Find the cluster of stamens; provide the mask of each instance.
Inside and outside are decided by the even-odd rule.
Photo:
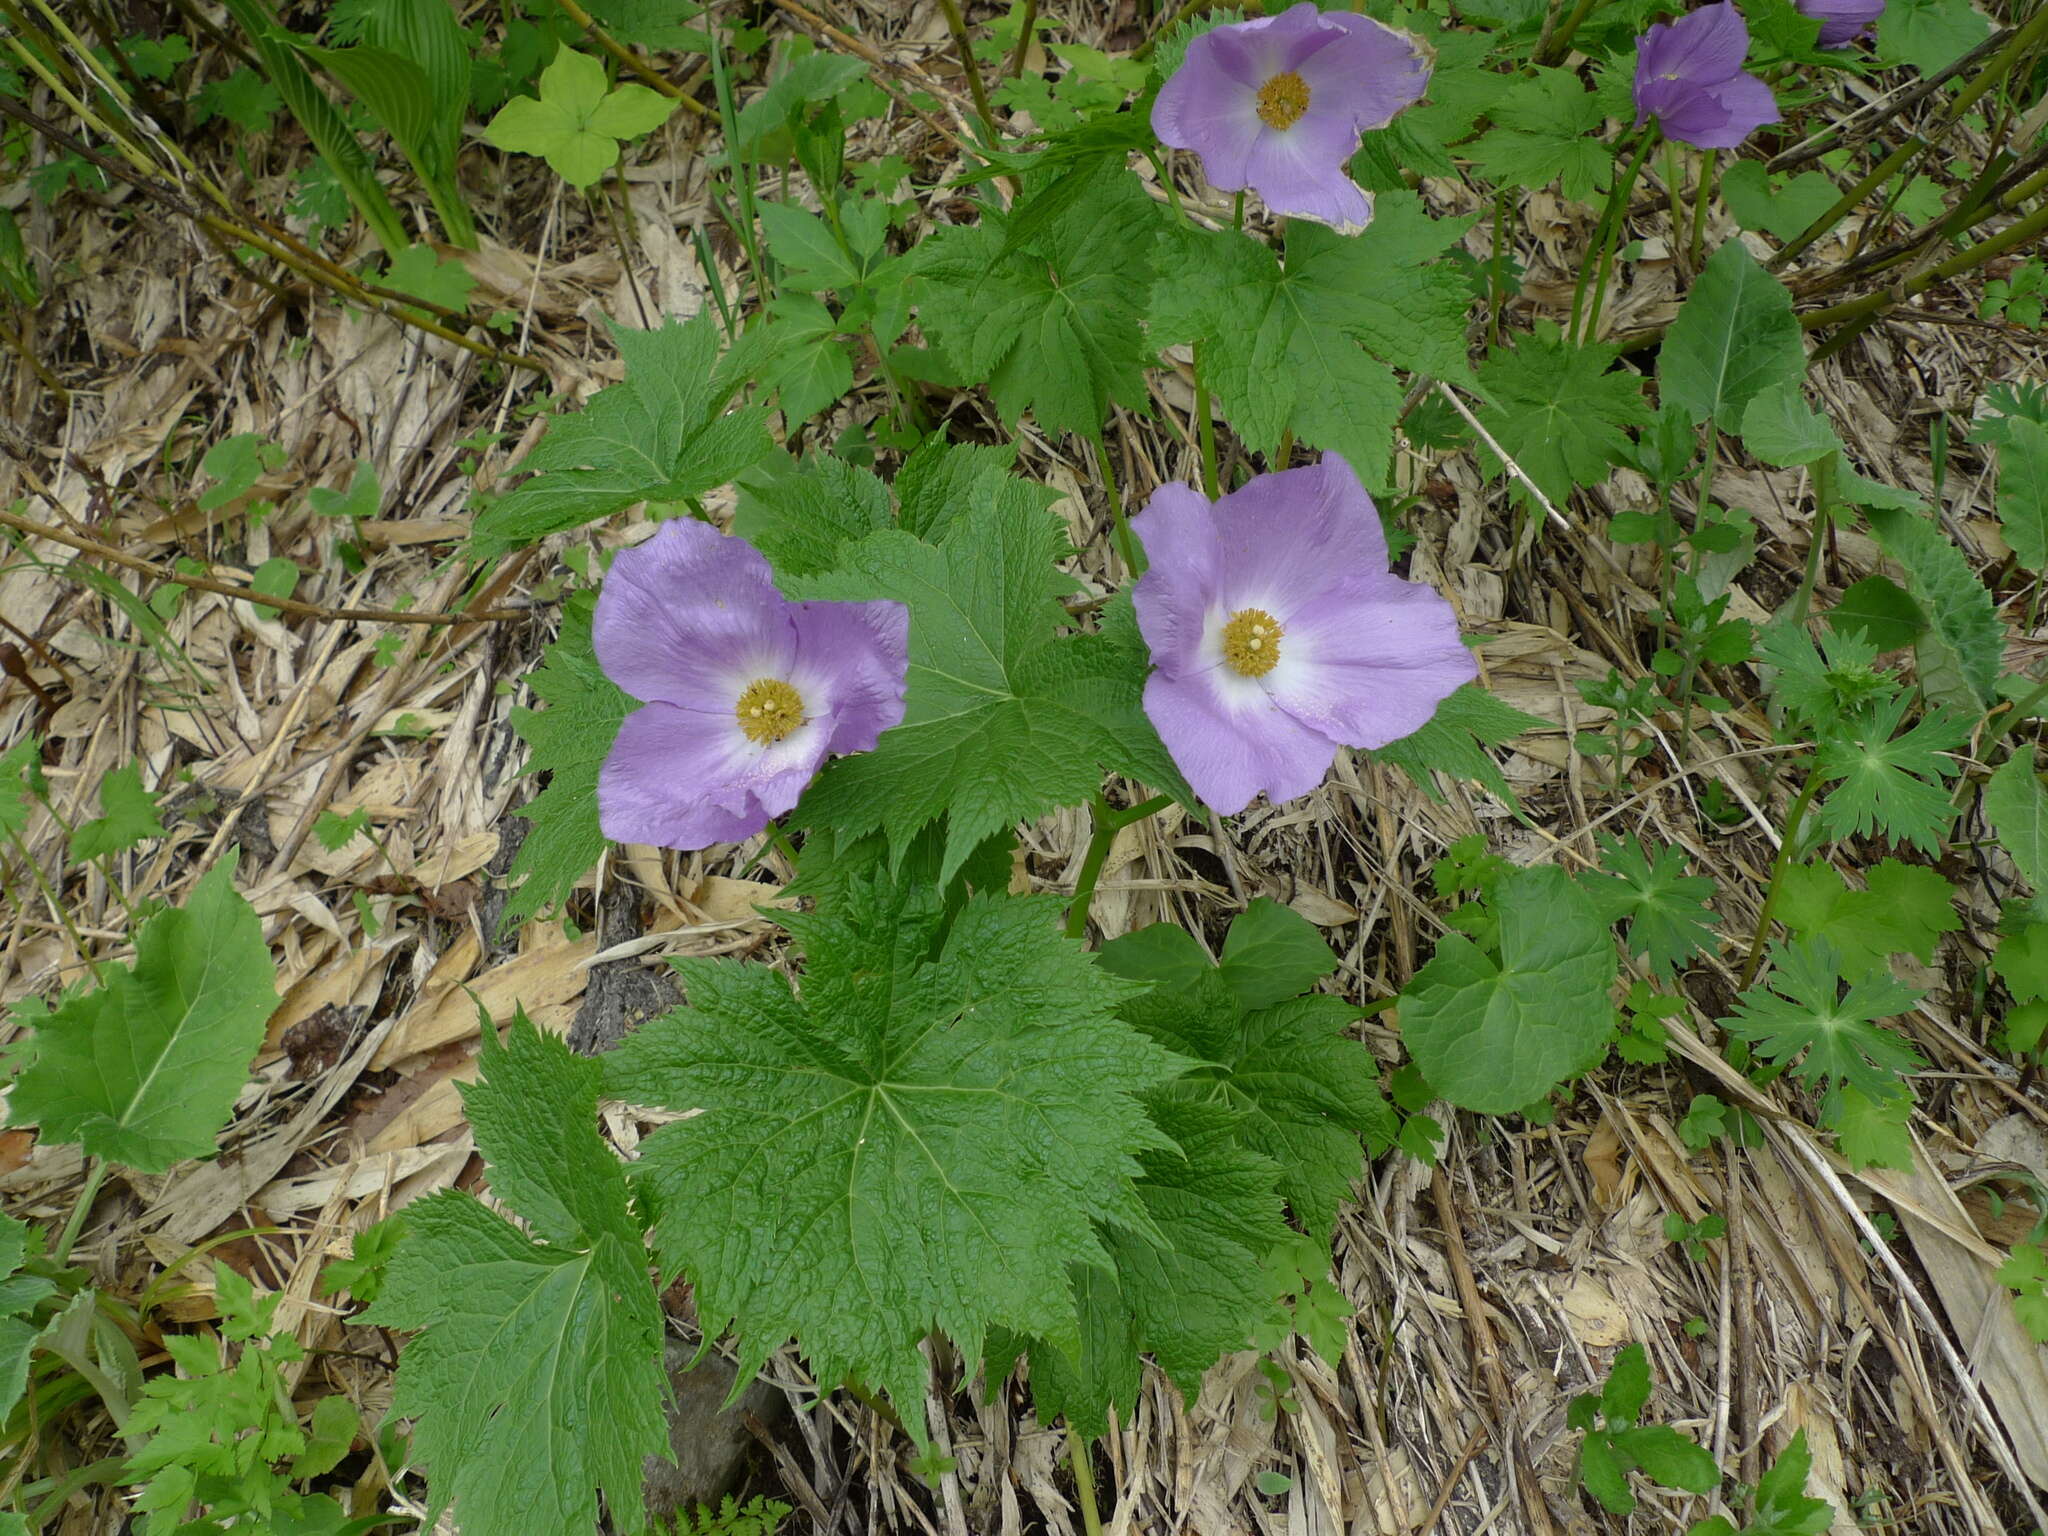
[[[804,722],[804,708],[802,698],[792,685],[780,679],[765,678],[752,681],[741,694],[734,709],[741,729],[751,742],[761,745],[772,745],[786,738]]]
[[[1259,88],[1256,98],[1256,111],[1261,120],[1276,130],[1289,130],[1305,113],[1310,103],[1310,87],[1297,72],[1289,71],[1271,77]]]
[[[1271,671],[1280,659],[1279,643],[1284,632],[1278,622],[1264,610],[1249,608],[1236,612],[1225,625],[1222,635],[1222,648],[1225,661],[1237,674],[1248,677],[1259,677]]]

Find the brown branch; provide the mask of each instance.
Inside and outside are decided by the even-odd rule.
[[[291,598],[267,595],[242,584],[170,570],[107,544],[0,510],[0,525],[34,537],[47,539],[158,580],[254,603],[296,616],[333,622],[372,622],[424,625],[440,625],[531,618],[531,609],[494,609],[477,612],[413,612],[383,609],[329,608]]]

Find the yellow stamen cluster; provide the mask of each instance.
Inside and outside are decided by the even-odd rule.
[[[803,723],[804,709],[802,698],[788,682],[770,677],[751,682],[738,699],[735,711],[740,728],[750,741],[760,745],[770,745],[782,741]]]
[[[1272,128],[1283,131],[1289,129],[1305,114],[1310,102],[1310,87],[1297,72],[1289,71],[1270,78],[1257,90],[1256,111],[1260,119]]]
[[[1225,661],[1239,675],[1258,678],[1271,671],[1280,659],[1279,642],[1284,632],[1278,622],[1264,610],[1248,608],[1237,612],[1225,625],[1222,636],[1222,648]]]

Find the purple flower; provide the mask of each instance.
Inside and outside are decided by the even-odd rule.
[[[1212,505],[1185,484],[1163,484],[1132,523],[1151,564],[1134,589],[1137,618],[1156,668],[1145,685],[1144,708],[1180,769],[1205,803],[1226,814],[1240,811],[1262,790],[1277,802],[1304,795],[1319,785],[1339,746],[1380,747],[1426,725],[1441,700],[1478,673],[1447,601],[1432,588],[1393,576],[1377,509],[1344,459],[1327,453],[1317,466],[1262,475]]]
[[[792,807],[827,755],[867,750],[904,716],[909,611],[899,602],[791,602],[774,589],[769,564],[752,546],[693,519],[664,523],[651,540],[617,554],[596,605],[593,634],[597,659],[613,683],[645,704],[625,718],[600,772],[597,794],[601,829],[614,840],[690,850],[744,839]]]
[[[1885,11],[1885,0],[1796,0],[1796,8],[1801,15],[1821,23],[1817,41],[1820,46],[1830,48],[1845,47],[1863,36]]]
[[[1184,63],[1164,85],[1154,105],[1151,124],[1163,144],[1198,152],[1210,184],[1226,192],[1253,187],[1274,214],[1304,217],[1352,232],[1371,220],[1372,200],[1345,175],[1364,130],[1381,128],[1424,94],[1431,57],[1415,38],[1360,15],[1344,12],[1318,13],[1314,5],[1301,2],[1277,16],[1217,27],[1190,42]]]
[[[1655,23],[1639,38],[1634,90],[1638,127],[1654,114],[1664,135],[1701,149],[1734,148],[1759,127],[1780,120],[1774,97],[1764,81],[1740,69],[1748,48],[1748,28],[1734,5],[1725,1],[1704,6],[1672,23]]]

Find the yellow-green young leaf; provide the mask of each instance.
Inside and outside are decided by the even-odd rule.
[[[1744,407],[1765,387],[1798,380],[1805,367],[1802,334],[1788,290],[1753,258],[1740,240],[1728,240],[1715,251],[1667,332],[1659,355],[1658,376],[1663,401],[1682,407],[1696,423],[1712,420],[1724,431],[1735,432],[1742,428]]]
[[[1913,1143],[1909,1127],[1914,1100],[1911,1088],[1901,1082],[1893,1091],[1871,1095],[1849,1084],[1840,1085],[1823,1096],[1819,1117],[1821,1125],[1838,1133],[1840,1151],[1855,1169],[1877,1166],[1909,1170],[1914,1164]]]
[[[528,1223],[518,1227],[464,1192],[446,1191],[413,1204],[378,1300],[364,1321],[419,1332],[403,1352],[392,1412],[415,1420],[413,1448],[427,1475],[432,1516],[451,1505],[463,1536],[567,1536],[596,1529],[601,1491],[612,1522],[623,1534],[647,1530],[641,1488],[646,1457],[666,1455],[662,1318],[642,1229],[629,1204],[624,1168],[598,1133],[596,1106],[603,1067],[538,1032],[521,1014],[501,1047],[486,1020],[481,1080],[463,1093],[494,1196]]]
[[[542,156],[569,183],[582,188],[598,180],[619,158],[619,140],[636,137],[660,125],[674,110],[674,102],[643,86],[628,85],[608,90],[604,66],[590,56],[564,47],[539,78],[539,97],[516,97],[504,106],[485,129],[485,139],[500,149]]]
[[[102,987],[68,1000],[38,1024],[32,1046],[34,1059],[18,1078],[8,1107],[11,1122],[40,1126],[45,1141],[80,1143],[86,1152],[144,1172],[160,1173],[179,1160],[211,1154],[216,1133],[228,1119],[277,998],[272,962],[255,912],[232,888],[235,855],[231,851],[202,878],[185,906],[159,913],[140,928],[134,966],[104,966]]]
[[[608,1096],[702,1113],[655,1131],[634,1166],[656,1215],[655,1239],[664,1272],[690,1278],[705,1330],[736,1333],[743,1379],[793,1335],[821,1381],[853,1377],[889,1394],[912,1433],[923,1439],[928,1365],[919,1342],[936,1327],[973,1359],[994,1327],[1080,1350],[1071,1266],[1111,1266],[1097,1224],[1142,1233],[1151,1223],[1133,1180],[1140,1151],[1169,1149],[1138,1097],[1183,1065],[1114,1014],[1135,990],[1059,934],[1058,904],[1048,898],[972,897],[946,931],[938,893],[928,880],[892,882],[879,873],[849,883],[845,898],[812,915],[785,917],[806,955],[801,995],[769,967],[700,959],[681,963],[689,1006],[647,1023],[606,1058]]]
[[[101,816],[78,826],[71,838],[70,855],[74,861],[86,861],[125,849],[164,833],[153,796],[142,785],[139,764],[131,763],[110,771],[101,781],[98,792]]]

